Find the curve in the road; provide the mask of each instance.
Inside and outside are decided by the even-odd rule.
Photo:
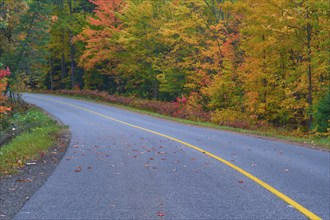
[[[45,98],[39,98],[42,99],[47,100],[67,105],[89,112],[107,119],[113,121],[141,130],[166,138],[179,143],[196,150],[208,156],[213,158],[235,170],[253,181],[269,191],[276,196],[285,201],[285,202],[293,207],[310,219],[321,219],[321,218],[292,199],[279,191],[270,185],[261,180],[243,169],[218,156],[215,155],[203,149],[183,141],[173,137],[145,128],[125,122],[108,116],[95,111],[90,110],[90,109],[75,105],[69,103],[51,99]]]

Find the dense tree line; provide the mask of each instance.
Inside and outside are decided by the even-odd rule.
[[[329,5],[327,0],[89,0],[8,0],[0,2],[0,62],[12,69],[11,77],[12,87],[21,88],[25,87],[54,90],[63,89],[86,89],[107,91],[109,93],[165,101],[174,101],[183,96],[191,106],[200,106],[206,111],[211,113],[212,121],[219,123],[225,119],[264,122],[276,126],[307,131],[315,128],[319,131],[326,132],[329,127],[329,28],[328,21]]]

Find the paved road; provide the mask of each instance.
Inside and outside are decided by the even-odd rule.
[[[28,102],[36,104],[70,126],[72,133],[71,143],[66,154],[53,174],[41,189],[36,192],[15,217],[17,219],[149,219],[303,219],[307,217],[291,205],[241,173],[211,156],[217,156],[244,170],[273,187],[307,209],[303,213],[312,213],[324,219],[330,218],[329,152],[325,152],[269,140],[241,135],[234,133],[181,124],[99,104],[60,97],[28,94],[24,96]],[[185,145],[188,143],[201,149],[204,153]]]

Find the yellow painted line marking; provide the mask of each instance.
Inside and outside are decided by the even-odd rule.
[[[246,171],[235,165],[222,158],[215,155],[198,147],[183,141],[167,135],[148,129],[138,126],[116,119],[97,112],[93,111],[89,109],[68,103],[51,99],[38,97],[38,98],[47,100],[60,103],[67,105],[89,112],[110,120],[138,129],[169,139],[201,152],[206,155],[215,159],[228,166],[250,179],[283,200],[288,204],[294,207],[304,215],[310,219],[315,220],[320,220],[321,218],[298,203],[292,199],[268,184],[254,176]]]

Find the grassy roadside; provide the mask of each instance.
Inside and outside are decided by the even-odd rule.
[[[285,130],[273,129],[265,131],[266,130],[251,130],[239,128],[230,127],[226,126],[220,126],[214,123],[208,122],[202,122],[194,121],[172,117],[149,111],[145,110],[137,109],[129,106],[118,104],[111,103],[103,101],[101,97],[96,99],[85,96],[77,95],[66,95],[54,93],[49,93],[53,95],[64,96],[81,100],[91,101],[108,105],[135,112],[145,114],[156,117],[183,123],[191,125],[199,126],[216,129],[239,133],[249,135],[251,135],[263,138],[263,137],[275,140],[287,142],[307,147],[320,149],[330,151],[330,137],[319,136],[313,135],[305,135],[297,134],[293,132],[289,133]]]
[[[23,113],[19,113],[15,114],[12,120],[14,124],[18,124],[25,127],[24,132],[14,138],[8,143],[0,147],[0,176],[9,174],[16,173],[18,169],[24,166],[27,162],[38,159],[43,156],[50,146],[55,145],[56,136],[58,136],[62,128],[52,119],[48,117],[45,113],[40,110],[35,108],[32,108],[27,111]]]

